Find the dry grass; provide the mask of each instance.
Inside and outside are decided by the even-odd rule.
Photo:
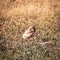
[[[60,1],[58,0],[57,1],[55,0],[51,1],[53,0],[41,0],[43,1],[37,0],[12,0],[13,1],[9,0],[5,0],[7,1],[0,0],[0,25],[1,26],[0,29],[1,30],[0,33],[0,60],[41,60],[39,59],[44,60],[58,60],[60,59],[59,55],[60,57],[60,49],[51,49],[55,47],[60,48],[60,40],[59,42],[60,38],[60,7],[59,9],[60,5]],[[24,32],[30,25],[34,25],[36,27],[36,31],[37,35],[35,36],[35,40],[34,37],[32,38],[33,40],[29,40],[25,41],[26,40],[22,39],[22,35]],[[54,41],[54,43],[50,44],[49,43],[46,47],[46,49],[41,46],[40,41],[40,40],[44,40],[43,39],[48,41],[52,40],[50,41]]]

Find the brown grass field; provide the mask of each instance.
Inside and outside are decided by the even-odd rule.
[[[0,0],[0,60],[60,60],[60,0]],[[36,29],[36,34],[33,38],[32,36],[32,40],[28,39],[26,40],[25,41],[22,37],[23,34],[26,29],[30,26],[32,25],[32,26],[34,25]],[[48,42],[46,43],[42,43],[41,45],[41,41],[44,41],[43,40]]]

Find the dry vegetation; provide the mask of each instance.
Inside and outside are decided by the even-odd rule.
[[[0,0],[0,60],[60,60],[60,0]],[[26,29],[27,28],[31,25],[34,25],[36,28],[36,32],[37,36],[36,34],[35,39],[33,36],[32,40],[29,39],[25,41],[22,37],[22,35]],[[43,46],[40,44],[40,40],[52,41],[54,41]]]

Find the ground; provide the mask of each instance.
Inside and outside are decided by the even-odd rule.
[[[52,0],[54,1],[50,0],[0,0],[0,60],[60,60],[60,1],[58,0]],[[28,39],[26,40],[25,41],[22,37],[23,34],[26,29],[30,26],[33,25],[34,25],[36,29],[36,36],[32,37],[32,40]],[[40,43],[41,43],[41,40],[50,41],[54,41],[52,42],[42,46]]]

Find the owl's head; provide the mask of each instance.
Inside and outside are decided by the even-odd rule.
[[[35,26],[31,26],[27,29],[30,30],[31,32],[35,32],[36,31]]]

